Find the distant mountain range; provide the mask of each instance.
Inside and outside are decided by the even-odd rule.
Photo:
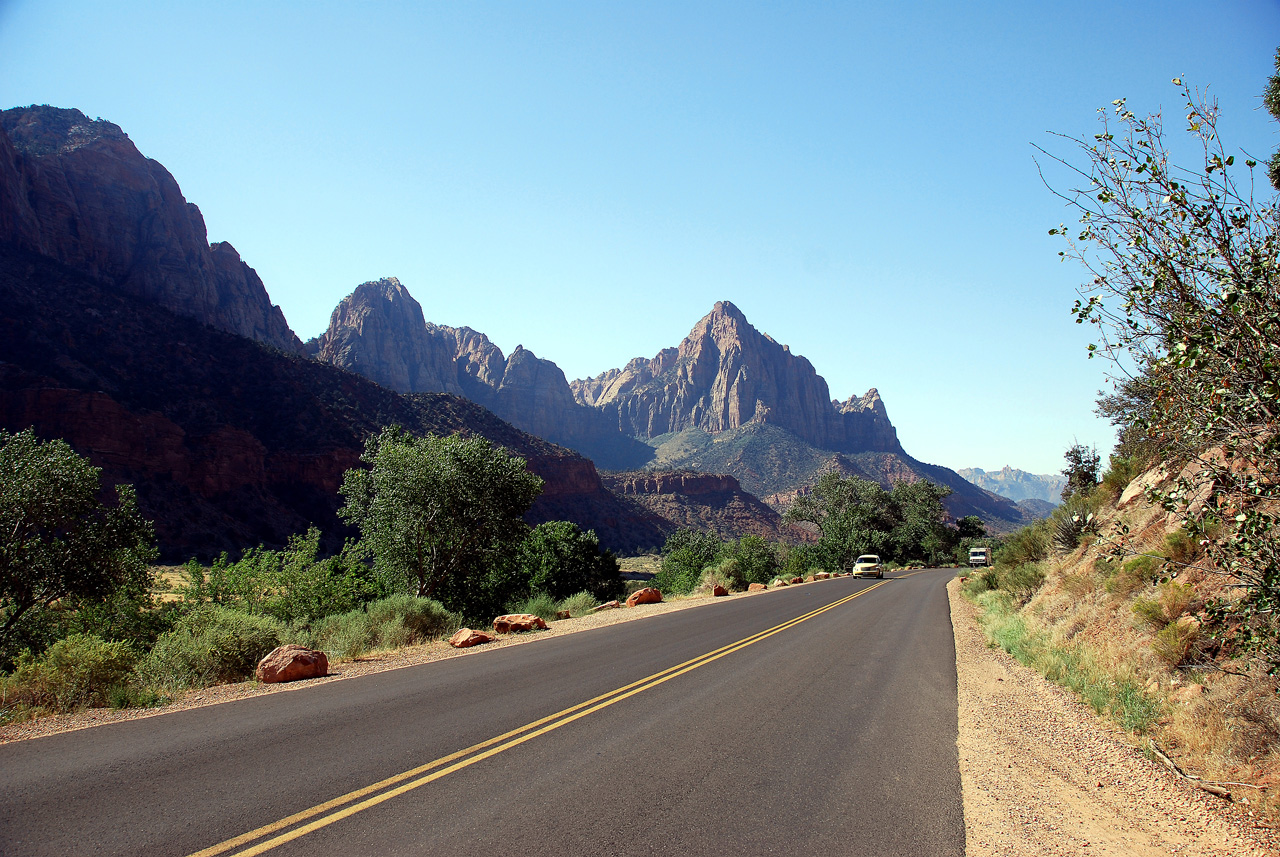
[[[430,323],[406,288],[394,278],[362,284],[335,309],[325,334],[303,345],[252,270],[227,242],[209,244],[203,219],[162,165],[143,156],[119,127],[72,110],[36,106],[0,111],[0,427],[65,438],[116,481],[133,481],[171,559],[282,541],[314,522],[335,540],[345,532],[335,515],[342,472],[357,464],[364,438],[393,421],[420,432],[480,434],[526,458],[548,485],[530,520],[569,519],[596,530],[606,545],[620,551],[654,547],[679,525],[791,538],[778,513],[828,468],[889,484],[923,477],[951,486],[950,514],[978,514],[996,531],[1012,530],[1030,516],[1012,502],[905,453],[877,390],[837,402],[809,361],[754,328],[732,302],[718,302],[678,345],[591,378],[569,382],[557,365],[520,347],[506,356],[482,332]]]
[[[1038,475],[1006,466],[998,471],[985,471],[979,468],[965,468],[957,471],[963,478],[984,489],[1016,501],[1033,500],[1046,501],[1054,507],[1061,502],[1061,493],[1067,483],[1063,475]]]

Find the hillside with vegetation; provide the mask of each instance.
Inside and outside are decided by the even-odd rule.
[[[1112,718],[1150,753],[1208,792],[1280,818],[1280,528],[1280,233],[1275,196],[1264,189],[1264,165],[1229,151],[1217,135],[1218,109],[1211,99],[1175,80],[1182,98],[1185,133],[1200,159],[1179,163],[1169,151],[1183,148],[1158,116],[1139,116],[1120,100],[1102,114],[1099,134],[1072,142],[1076,153],[1061,160],[1076,169],[1081,189],[1060,193],[1081,218],[1079,227],[1052,229],[1066,241],[1064,255],[1081,261],[1091,273],[1073,310],[1078,320],[1095,326],[1097,340],[1089,351],[1117,367],[1115,391],[1099,400],[1099,410],[1119,427],[1119,442],[1103,474],[1098,453],[1077,445],[1067,452],[1067,497],[1048,519],[1001,540],[995,569],[974,572],[964,589],[980,605],[989,638],[1082,696],[1096,711]],[[1263,103],[1280,120],[1280,51],[1276,69]],[[1272,159],[1269,179],[1280,190],[1279,155]]]

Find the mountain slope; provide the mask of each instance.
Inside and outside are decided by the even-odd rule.
[[[735,305],[722,300],[696,325],[678,347],[664,349],[651,360],[635,358],[622,369],[611,370],[593,378],[574,381],[572,387],[578,401],[607,413],[622,433],[648,439],[696,427],[714,434],[756,422],[786,429],[815,447],[842,452],[903,452],[877,391],[839,403],[831,400],[827,385],[806,358],[791,354],[790,349],[755,329]]]
[[[314,522],[333,541],[347,531],[336,517],[342,473],[357,463],[366,437],[393,422],[416,432],[479,434],[525,458],[547,485],[529,520],[566,519],[596,530],[605,545],[620,550],[660,545],[673,525],[605,490],[591,461],[520,431],[474,403],[450,394],[399,395],[349,372],[225,333],[90,279],[55,262],[0,242],[0,426],[13,432],[33,426],[42,437],[61,437],[103,469],[108,481],[135,483],[144,513],[155,521],[165,558],[175,560],[239,550],[261,542],[276,546]]]
[[[208,244],[205,224],[198,207],[186,201],[171,174],[157,162],[144,157],[116,124],[88,118],[79,111],[34,105],[0,112],[0,238],[58,261],[123,294],[146,298],[172,311],[286,351],[301,353],[302,344],[289,328],[280,309],[272,304],[260,279],[228,242]]]
[[[583,453],[605,468],[618,469],[642,466],[652,457],[648,446],[619,432],[604,415],[577,402],[561,369],[520,346],[508,357],[483,334],[466,327],[454,328],[426,322],[419,304],[395,277],[359,285],[333,312],[329,327],[321,337],[308,343],[306,349],[320,360],[355,372],[398,392],[444,391],[462,395],[487,408],[523,430]]]

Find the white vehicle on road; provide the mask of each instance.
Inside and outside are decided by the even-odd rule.
[[[878,555],[868,554],[859,556],[856,560],[853,567],[852,572],[854,576],[870,575],[879,578],[883,578],[883,567],[881,559]]]

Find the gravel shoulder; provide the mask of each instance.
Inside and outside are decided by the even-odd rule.
[[[960,596],[958,579],[947,585],[955,639],[958,685],[958,740],[968,855],[1064,855],[1204,855],[1208,857],[1238,857],[1280,854],[1280,837],[1254,819],[1246,805],[1228,803],[1192,786],[1144,756],[1123,731],[1100,720],[1067,691],[1020,664],[1002,650],[989,648],[976,620],[976,608]]]

